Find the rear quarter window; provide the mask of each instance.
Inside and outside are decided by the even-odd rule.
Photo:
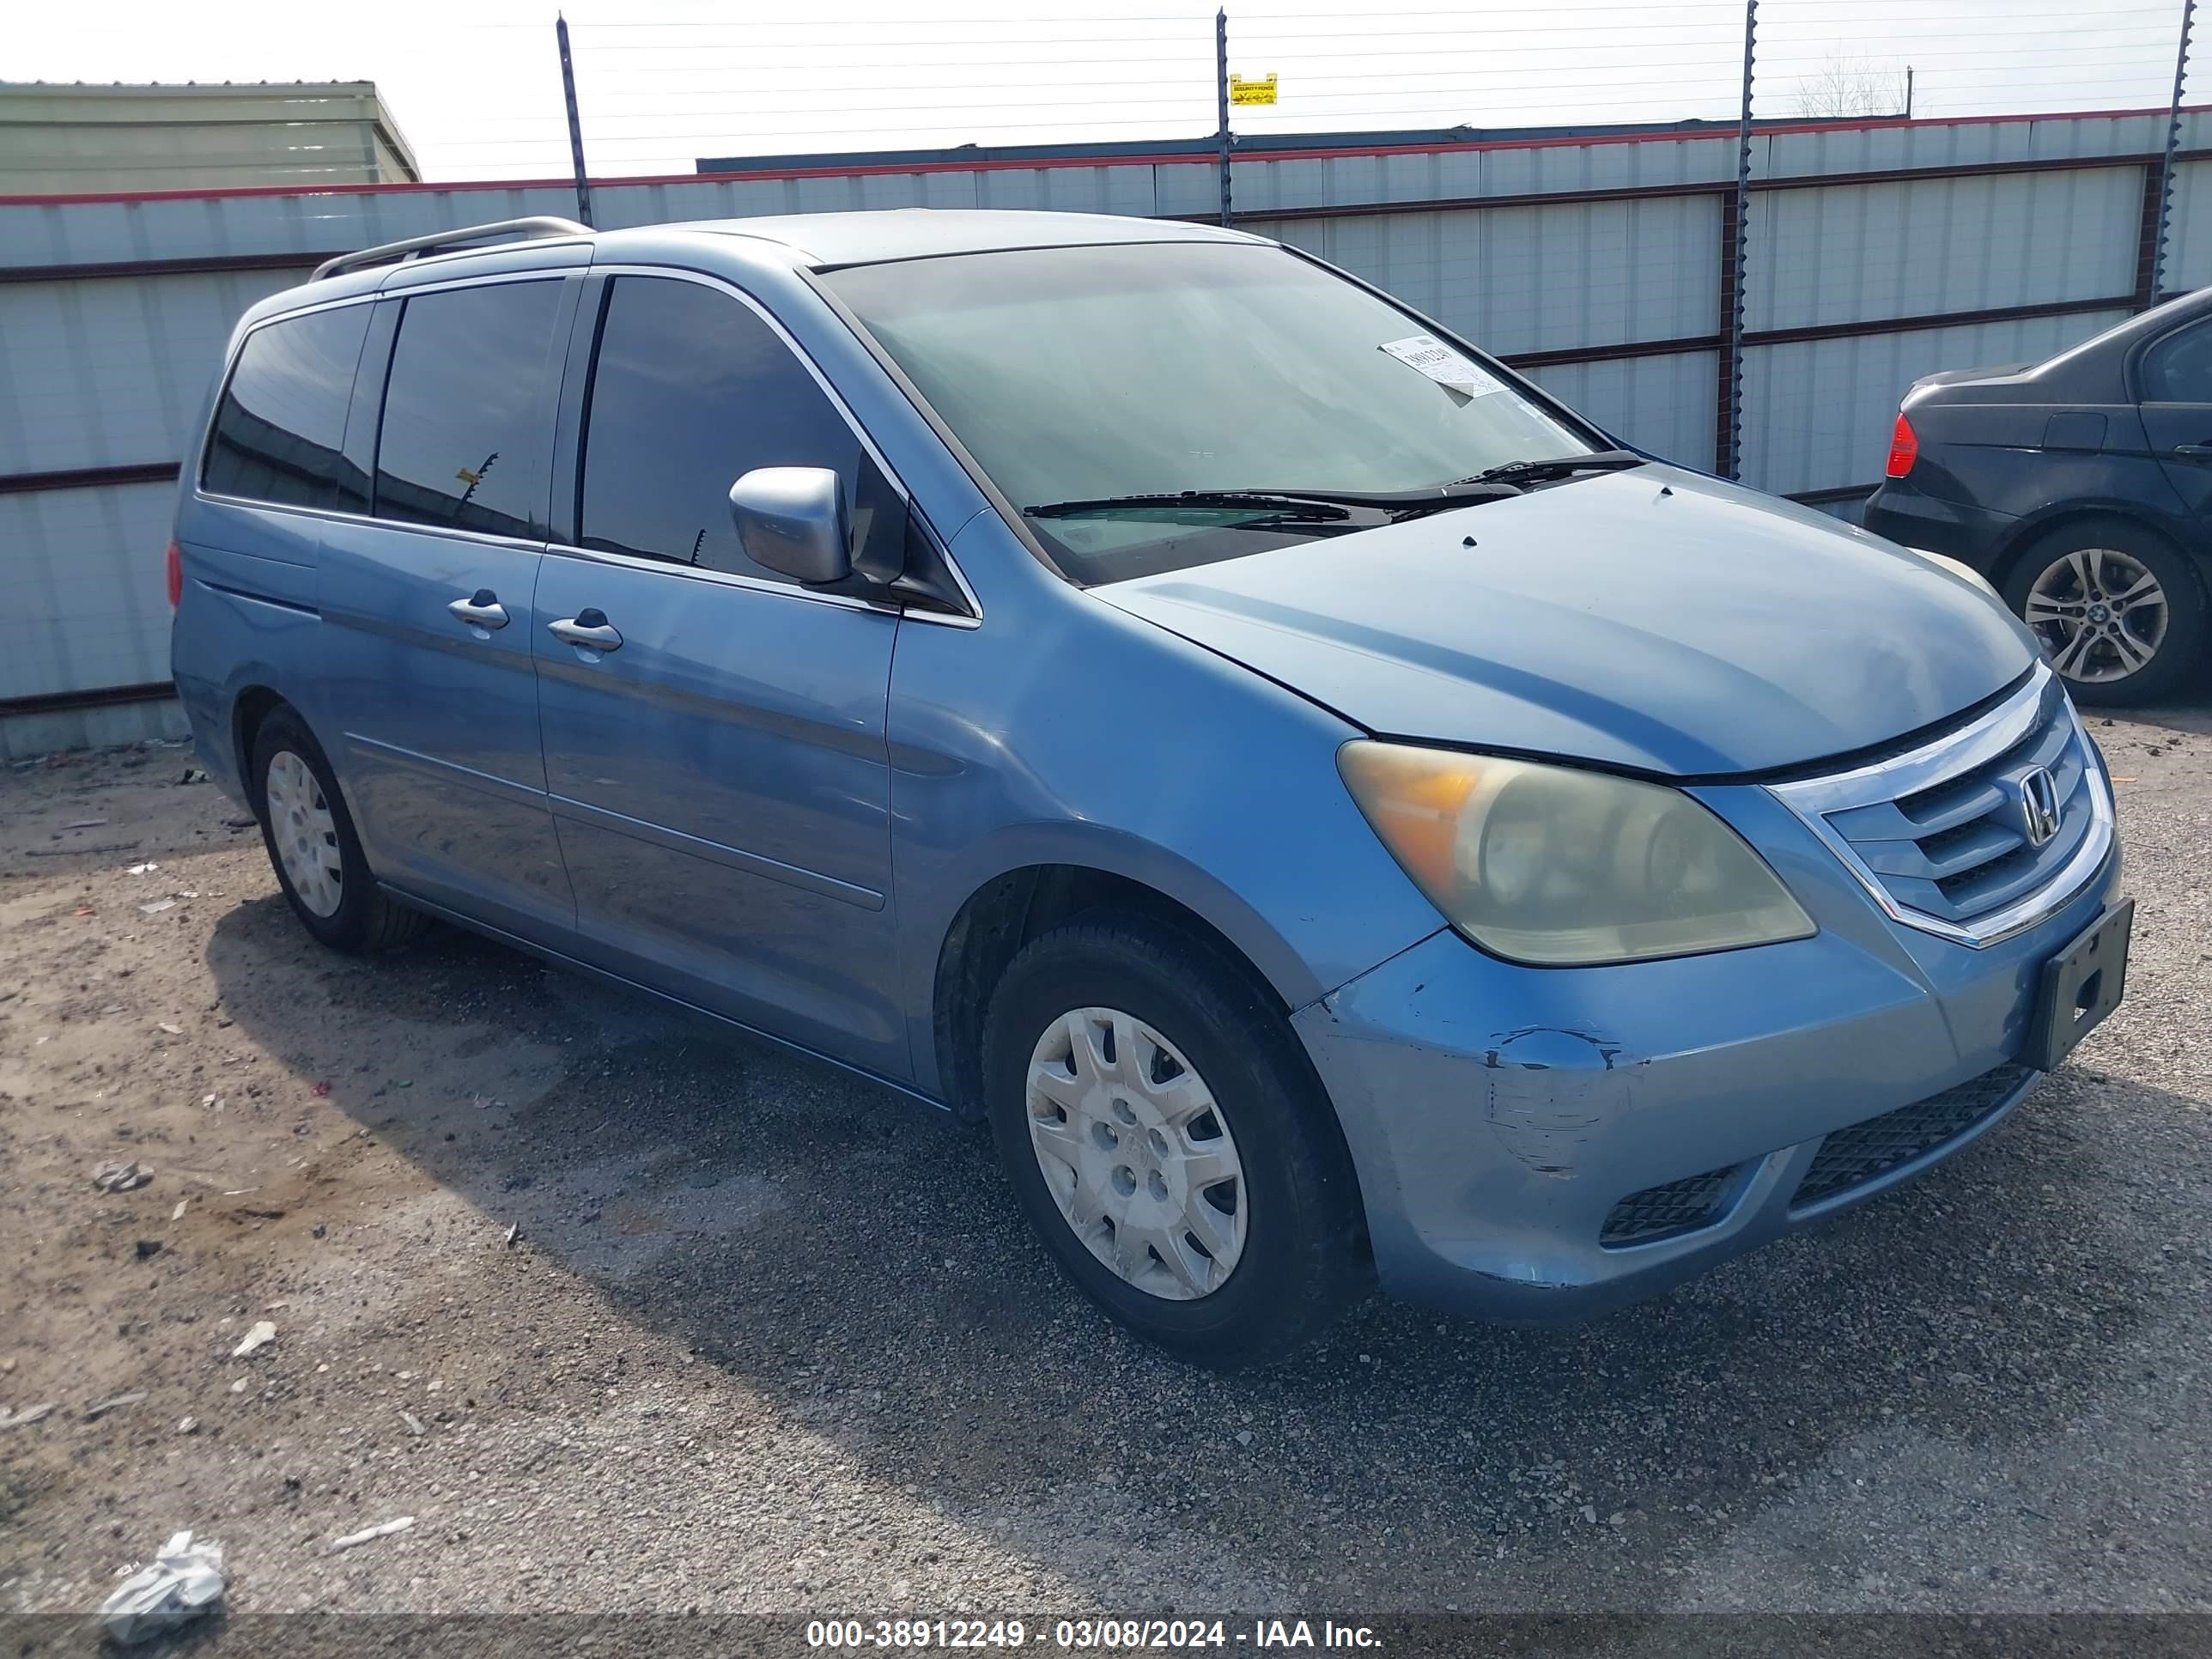
[[[2143,356],[2141,376],[2143,402],[2212,404],[2212,323],[2201,323],[2174,331],[2151,343]]]
[[[247,335],[216,410],[201,470],[201,486],[209,492],[282,505],[360,509],[367,503],[366,479],[341,454],[349,399],[369,318],[368,306],[358,305],[276,320]]]

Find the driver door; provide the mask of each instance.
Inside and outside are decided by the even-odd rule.
[[[601,277],[580,309],[574,365],[588,359],[589,379],[579,413],[575,542],[550,546],[537,586],[532,630],[549,796],[586,943],[602,964],[687,1000],[884,1075],[908,1074],[905,1027],[894,997],[885,707],[897,613],[863,601],[812,592],[748,561],[739,549],[726,498],[734,479],[756,466],[808,465],[836,470],[851,499],[863,487],[861,441],[817,376],[759,308],[722,284],[670,275]]]

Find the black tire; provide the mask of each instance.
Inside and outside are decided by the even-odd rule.
[[[2059,671],[2075,702],[2089,706],[2124,706],[2165,701],[2183,694],[2205,665],[2208,635],[2208,605],[2203,580],[2193,561],[2164,538],[2142,526],[2118,517],[2072,520],[2036,539],[2014,561],[2002,589],[2008,605],[2026,621],[2028,599],[2039,579],[2073,554],[2088,550],[2110,549],[2126,556],[2150,571],[2166,596],[2165,634],[2149,660],[2123,678],[2078,680],[2063,666]],[[2030,621],[2050,654],[2057,641],[2051,632]]]
[[[381,892],[368,868],[348,809],[325,753],[295,710],[280,707],[264,718],[255,736],[248,784],[270,863],[282,889],[303,927],[322,945],[351,954],[364,954],[402,944],[421,933],[430,919]],[[312,776],[330,815],[340,861],[340,902],[330,915],[319,915],[302,899],[280,853],[267,795],[271,764],[285,753],[298,757]]]
[[[1128,1328],[1188,1360],[1224,1370],[1267,1361],[1312,1340],[1364,1291],[1370,1279],[1357,1182],[1333,1109],[1285,1019],[1258,986],[1212,943],[1164,921],[1083,917],[1032,940],[1012,963],[993,994],[982,1045],[985,1099],[994,1141],[1022,1209],[1060,1267],[1091,1299]],[[1236,1146],[1249,1202],[1242,1253],[1221,1285],[1189,1300],[1166,1300],[1127,1281],[1092,1254],[1060,1210],[1030,1142],[1028,1073],[1036,1042],[1063,1015],[1091,1006],[1129,1013],[1185,1055],[1211,1092]]]

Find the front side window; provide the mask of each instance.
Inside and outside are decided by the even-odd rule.
[[[1589,435],[1477,362],[1425,335],[1419,323],[1378,297],[1279,247],[1249,244],[1161,242],[998,252],[849,267],[821,277],[894,359],[1067,572],[1083,581],[1108,580],[1262,550],[1289,538],[1372,527],[1375,513],[1291,512],[1217,502],[1114,504],[1119,497],[1286,491],[1380,495],[1437,489],[1502,464],[1590,453]]]
[[[730,487],[743,472],[762,466],[821,466],[837,471],[855,508],[855,543],[865,540],[874,492],[861,477],[861,447],[853,430],[808,371],[763,319],[731,295],[687,280],[620,276],[610,285],[586,419],[581,471],[580,539],[584,547],[775,580],[787,580],[750,562],[739,549],[728,501]]]
[[[541,520],[552,414],[544,390],[546,365],[560,301],[561,282],[548,280],[464,288],[410,296],[402,313],[385,396],[378,447],[374,513],[381,519],[534,539]]]
[[[365,481],[341,454],[349,400],[369,318],[369,307],[362,304],[288,318],[262,326],[247,336],[218,406],[202,470],[201,487],[210,492],[277,504],[359,510],[366,500]]]

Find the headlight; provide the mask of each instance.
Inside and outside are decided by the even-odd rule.
[[[1376,834],[1419,888],[1456,928],[1495,955],[1534,965],[1583,965],[1693,954],[1806,937],[1816,931],[1811,921],[1760,858],[1717,817],[1682,791],[1583,769],[1361,739],[1343,744],[1338,754],[1340,774]]]
[[[1908,550],[1983,588],[1990,597],[2001,599],[1992,584],[1980,573],[1957,559],[1923,549],[1907,547]]]

